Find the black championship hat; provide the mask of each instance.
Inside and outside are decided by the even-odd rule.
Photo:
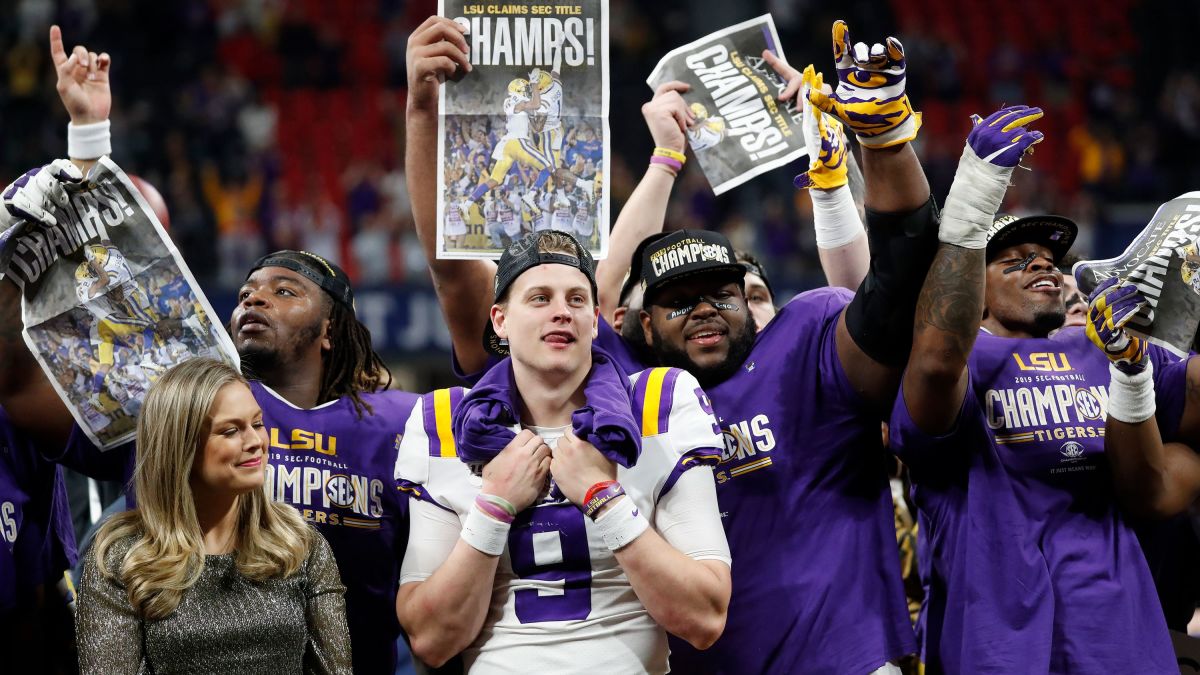
[[[698,274],[725,273],[739,280],[743,280],[747,269],[737,261],[734,250],[727,238],[719,233],[705,230],[679,230],[660,237],[648,243],[641,252],[640,261],[641,277],[647,300],[654,291],[669,283]]]
[[[1055,215],[1038,215],[1019,218],[1011,215],[1000,214],[995,219],[987,234],[986,258],[989,262],[1001,250],[1010,246],[1027,243],[1037,243],[1045,246],[1052,252],[1056,263],[1061,261],[1072,245],[1078,233],[1078,226],[1068,218]]]
[[[266,267],[281,267],[300,274],[317,285],[335,300],[354,312],[354,302],[353,293],[348,276],[339,266],[315,254],[306,251],[282,250],[263,256],[249,270],[247,278],[256,270]]]
[[[543,230],[527,234],[511,243],[503,252],[498,262],[494,288],[494,302],[499,302],[513,282],[522,274],[531,268],[545,264],[561,264],[579,269],[589,280],[594,301],[598,294],[595,276],[595,263],[589,251],[571,234],[555,230]],[[542,239],[551,234],[565,236],[573,245],[577,255],[555,252],[539,252],[539,246]],[[485,326],[483,341],[486,351],[499,356],[507,356],[509,352],[507,342],[497,336],[489,319]]]

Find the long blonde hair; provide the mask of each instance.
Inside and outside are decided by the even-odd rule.
[[[245,379],[227,363],[198,357],[171,368],[152,386],[145,399],[137,425],[137,462],[135,472],[137,509],[114,516],[100,528],[95,541],[95,560],[101,573],[124,584],[134,611],[144,619],[161,619],[171,614],[203,571],[205,552],[193,494],[189,480],[195,459],[209,431],[211,407],[219,391],[228,384],[248,385]],[[294,574],[306,559],[312,539],[309,529],[294,507],[269,501],[261,488],[237,497],[238,518],[235,560],[240,574],[257,581]],[[106,558],[111,546],[127,537],[136,537],[117,570],[109,568]]]

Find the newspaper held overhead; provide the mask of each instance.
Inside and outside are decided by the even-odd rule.
[[[727,28],[671,51],[660,61],[647,81],[652,90],[667,81],[677,80],[689,84],[691,88],[683,97],[696,117],[695,125],[688,131],[688,143],[716,194],[720,194],[754,177],[790,162],[807,153],[801,126],[802,111],[791,101],[784,103],[776,99],[787,84],[761,56],[765,49],[784,59],[772,17],[767,14]]]
[[[464,25],[473,69],[458,81],[443,84],[439,104],[438,258],[497,258],[510,242],[531,231],[554,229],[572,233],[600,259],[607,254],[609,225],[608,30],[608,0],[526,0],[501,4],[477,4],[460,0],[440,0],[439,13]]]
[[[123,171],[108,158],[102,158],[83,185],[68,187],[69,205],[53,210],[58,224],[52,227],[21,221],[0,236],[0,270],[22,289],[23,336],[29,348],[81,428],[96,445],[105,450],[134,438],[136,417],[149,386],[169,367],[196,356],[210,356],[237,365],[235,348],[223,327],[212,320],[214,312],[154,213]]]
[[[1127,328],[1180,356],[1189,354],[1200,320],[1200,248],[1197,241],[1200,236],[1200,192],[1190,192],[1161,205],[1150,222],[1120,256],[1105,260],[1083,261],[1075,264],[1072,271],[1083,293],[1088,294],[1102,282],[1114,276],[1134,284],[1148,303],[1127,323]]]

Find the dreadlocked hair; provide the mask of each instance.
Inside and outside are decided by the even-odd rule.
[[[326,296],[326,301],[330,307],[329,316],[330,326],[329,331],[332,348],[324,357],[318,400],[324,402],[347,396],[352,398],[359,420],[365,411],[373,415],[373,408],[359,395],[364,392],[377,392],[388,388],[393,380],[392,375],[383,360],[373,349],[369,329],[359,321],[350,309]]]

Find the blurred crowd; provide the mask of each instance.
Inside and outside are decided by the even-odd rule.
[[[68,49],[78,41],[113,55],[114,160],[160,187],[170,208],[172,236],[205,287],[228,287],[260,253],[277,248],[306,248],[341,263],[359,284],[429,283],[412,225],[402,165],[406,39],[413,26],[437,8],[432,1],[364,0],[344,4],[310,0],[16,0],[1,27],[0,124],[12,131],[0,147],[0,178],[5,184],[21,172],[64,152],[66,115],[57,100],[45,33],[52,22],[62,25]],[[972,113],[986,113],[1004,102],[1044,106],[1046,139],[1015,183],[1005,211],[1063,213],[1082,224],[1081,253],[1099,255],[1121,250],[1128,237],[1113,238],[1165,200],[1200,185],[1200,166],[1190,160],[1200,149],[1200,79],[1182,54],[1200,23],[1200,5],[1172,2],[1025,0],[1004,4],[942,1],[864,0],[835,7],[807,0],[705,8],[680,0],[651,4],[610,0],[612,166],[609,186],[614,217],[637,180],[652,146],[638,110],[651,94],[644,80],[666,50],[732,23],[769,10],[776,20],[785,54],[795,66],[813,62],[832,79],[828,32],[833,18],[846,18],[866,40],[894,31],[908,47],[910,97],[925,114],[918,150],[939,198],[948,190]],[[821,285],[807,195],[791,188],[792,171],[784,168],[717,198],[695,166],[682,175],[669,212],[668,227],[720,228],[738,247],[756,251],[785,292]]]

